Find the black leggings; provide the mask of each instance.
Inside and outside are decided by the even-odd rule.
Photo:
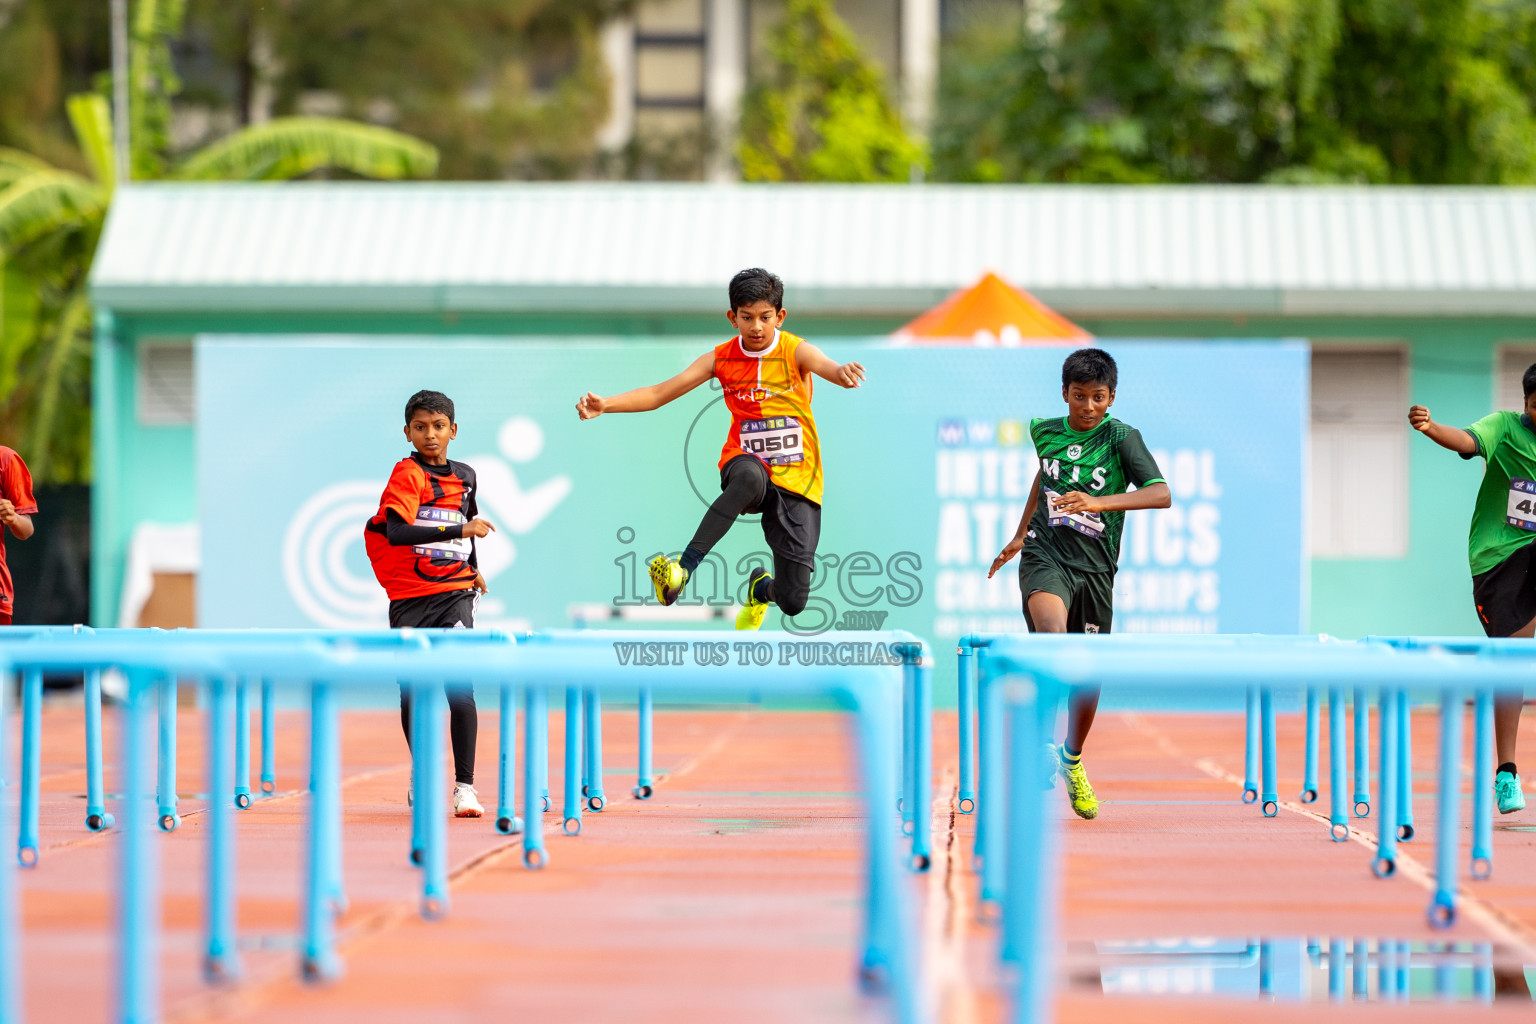
[[[774,561],[774,577],[768,586],[766,595],[758,594],[775,604],[785,615],[794,616],[805,608],[810,590],[812,571],[810,567],[775,554]]]
[[[689,551],[701,559],[724,537],[739,516],[761,510],[766,517],[774,513],[762,506],[776,499],[770,492],[770,477],[766,468],[756,458],[738,457],[727,464],[722,474],[722,492],[706,512],[684,555],[684,565],[691,571],[697,563],[690,564]],[[785,615],[793,616],[805,609],[810,589],[811,567],[774,552],[773,580],[768,584],[766,595],[760,591],[754,597],[776,604]]]
[[[738,517],[758,508],[766,497],[770,483],[770,477],[765,467],[756,458],[737,458],[728,463],[722,473],[722,492],[709,507],[688,547],[700,557],[707,554],[728,532]]]
[[[445,684],[445,692],[450,712],[450,733],[455,766],[455,783],[473,785],[478,723],[477,709],[472,687],[466,684]],[[401,683],[401,721],[409,749],[412,736],[411,728],[412,700],[409,685]]]

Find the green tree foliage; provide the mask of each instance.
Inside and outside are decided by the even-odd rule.
[[[60,165],[84,172],[65,114],[63,99],[68,93],[92,88],[92,71],[108,66],[108,5],[97,0],[0,0],[0,145],[23,150]]]
[[[134,109],[135,136],[156,136],[161,141],[135,155],[141,161],[161,152],[176,158],[235,128],[279,116],[320,113],[376,123],[433,143],[440,153],[439,176],[453,178],[566,177],[587,173],[596,166],[595,132],[608,115],[609,76],[599,48],[598,28],[606,19],[632,8],[637,0],[129,0],[130,34],[135,42],[134,75],[145,101]],[[64,95],[103,87],[99,77],[109,62],[108,0],[0,0],[0,142],[83,172],[63,108]],[[161,169],[136,164],[135,176],[154,177]],[[305,102],[319,96],[333,101],[329,107]]]
[[[335,113],[388,125],[431,142],[441,153],[441,175],[450,178],[567,177],[588,170],[595,156],[594,135],[608,114],[609,78],[598,44],[598,27],[606,19],[633,5],[629,0],[190,0],[189,33],[204,41],[216,58],[201,74],[187,73],[189,91],[201,101],[231,110],[241,124],[260,119],[269,111],[292,114],[319,93],[339,103]]]
[[[830,0],[787,0],[784,15],[768,42],[769,60],[751,84],[743,103],[737,155],[743,177],[750,181],[900,182],[910,180],[913,167],[925,165],[924,150],[904,129],[877,67],[863,55],[851,33],[833,12]]]
[[[89,478],[90,335],[91,313],[86,287],[89,266],[116,186],[111,117],[106,98],[97,92],[72,95],[64,104],[76,146],[63,168],[17,148],[0,147],[0,441],[23,450],[39,482],[72,482]],[[180,18],[179,0],[139,0],[130,63],[130,108],[135,134],[131,163],[136,176],[165,176],[194,180],[272,180],[332,169],[381,179],[432,175],[438,161],[435,149],[419,140],[376,126],[326,118],[281,118],[240,130],[183,159],[169,152],[169,110],[178,83],[169,56]]]
[[[1510,0],[1063,0],[1051,15],[978,21],[952,41],[943,56],[934,159],[939,177],[978,181],[1531,183],[1536,180],[1536,2]]]

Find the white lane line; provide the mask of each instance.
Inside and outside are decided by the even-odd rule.
[[[971,905],[969,889],[961,875],[963,860],[962,844],[955,827],[959,799],[955,765],[945,765],[936,781],[931,820],[931,864],[925,880],[926,895],[923,918],[924,928],[924,961],[927,971],[928,1020],[943,1020],[950,1024],[973,1024],[978,1019],[975,997],[966,969],[965,936],[960,933],[960,923],[970,921]]]
[[[1498,941],[1516,949],[1525,962],[1536,960],[1536,931],[1499,908],[1469,892],[1460,882],[1457,888],[1457,917],[1473,921]],[[1241,787],[1244,780],[1207,758],[1192,759],[1164,733],[1137,713],[1126,713],[1125,719],[1153,739],[1165,754],[1184,761],[1213,778]],[[1432,895],[1437,890],[1433,871],[1399,847],[1396,860],[1397,872]],[[1279,806],[1287,811],[1310,818],[1326,827],[1330,825],[1330,818],[1289,800],[1279,800]],[[1349,840],[1373,851],[1379,847],[1376,838],[1350,825]]]

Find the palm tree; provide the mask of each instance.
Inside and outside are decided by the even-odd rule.
[[[35,477],[41,481],[82,480],[89,475],[89,358],[90,310],[86,287],[90,264],[115,188],[111,116],[105,98],[94,93],[69,97],[67,114],[89,175],[58,168],[28,154],[0,146],[0,440],[24,446]],[[289,180],[320,170],[339,170],[370,178],[393,179],[431,176],[437,167],[437,150],[423,141],[386,129],[342,119],[290,116],[242,129],[169,166],[159,157],[166,178],[191,181]],[[6,277],[7,260],[21,272]]]

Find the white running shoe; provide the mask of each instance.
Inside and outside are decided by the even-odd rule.
[[[461,818],[478,818],[484,816],[484,809],[479,800],[474,786],[469,784],[457,783],[454,788],[452,796],[452,801],[454,816]]]

